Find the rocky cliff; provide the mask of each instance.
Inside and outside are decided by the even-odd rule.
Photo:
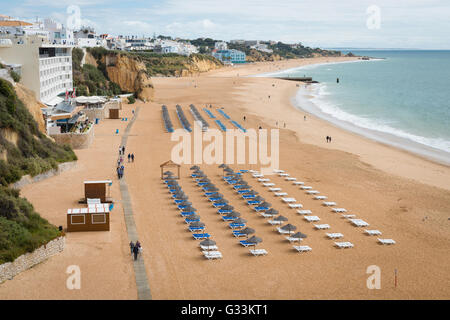
[[[106,66],[107,75],[111,81],[118,84],[123,91],[130,92],[135,92],[140,99],[145,100],[152,100],[154,88],[150,76],[148,76],[145,63],[139,60],[120,54],[109,54],[104,56],[103,56],[101,60]]]
[[[38,126],[39,131],[46,134],[46,129],[42,111],[41,108],[45,108],[46,106],[40,102],[36,100],[34,92],[19,83],[16,83],[15,88],[16,93],[19,99],[23,102],[25,106],[31,114],[36,122]]]
[[[208,59],[194,55],[192,55],[187,63],[184,64],[184,68],[175,75],[180,76],[194,76],[200,73],[221,68],[223,66],[218,60]]]

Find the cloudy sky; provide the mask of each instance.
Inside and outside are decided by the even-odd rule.
[[[73,11],[67,9],[74,4],[80,8],[81,23],[95,28],[97,32],[118,35],[128,35],[149,36],[161,34],[184,38],[209,37],[222,40],[241,39],[279,40],[285,42],[300,42],[313,47],[405,48],[442,49],[450,49],[450,0],[269,0],[104,0],[0,0],[0,13],[28,20],[50,17],[65,24]]]

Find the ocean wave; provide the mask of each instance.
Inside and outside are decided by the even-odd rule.
[[[349,123],[354,126],[364,129],[367,129],[378,132],[391,135],[405,139],[433,148],[450,153],[450,141],[442,138],[433,138],[421,136],[407,132],[401,129],[394,127],[395,121],[388,119],[379,119],[371,117],[352,114],[339,107],[339,104],[333,102],[327,97],[330,95],[325,84],[321,83],[322,84],[312,85],[309,90],[305,89],[300,89],[295,98],[297,106],[319,116],[318,111],[338,121],[342,125]],[[305,108],[307,102],[311,102],[312,108]]]

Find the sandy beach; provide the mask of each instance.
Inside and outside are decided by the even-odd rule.
[[[450,299],[449,253],[450,235],[450,168],[417,156],[345,131],[295,108],[291,100],[298,89],[296,82],[245,76],[291,68],[307,64],[346,61],[355,58],[315,58],[252,64],[215,70],[196,77],[172,78],[153,78],[155,93],[154,102],[124,105],[124,115],[131,115],[131,109],[142,106],[128,139],[127,152],[135,152],[136,163],[126,165],[125,175],[128,185],[153,299]],[[312,252],[301,254],[263,218],[256,214],[221,178],[222,171],[217,164],[199,165],[227,199],[263,240],[259,246],[270,253],[263,257],[254,257],[242,246],[189,176],[191,164],[182,164],[180,183],[223,255],[220,261],[208,261],[202,255],[197,242],[193,239],[160,177],[160,164],[170,159],[171,151],[175,143],[165,131],[161,117],[161,104],[167,105],[175,130],[181,127],[175,112],[175,104],[181,104],[190,123],[194,118],[187,108],[194,103],[199,110],[207,104],[213,104],[212,111],[221,119],[215,109],[220,106],[235,120],[247,128],[280,128],[280,168],[307,184],[370,224],[370,229],[380,229],[383,238],[393,238],[397,243],[391,247],[378,244],[375,237],[364,235],[363,228],[357,228],[296,186],[276,175],[269,176],[272,182],[296,199],[332,228],[326,232],[339,232],[355,246],[350,249],[337,249],[323,231],[317,230],[249,174],[243,176],[253,187],[300,231],[308,236],[301,244],[311,246]],[[60,175],[25,187],[21,192],[47,220],[56,225],[65,225],[65,213],[82,195],[82,181],[90,179],[113,179],[112,197],[118,202],[112,214],[111,232],[98,233],[68,233],[64,252],[0,285],[0,299],[137,299],[136,287],[118,185],[114,167],[121,134],[126,124],[117,120],[105,120],[96,126],[95,141],[89,149],[76,151],[79,160],[75,168]],[[65,285],[67,265],[80,265],[82,273],[82,290],[68,290]],[[377,265],[381,271],[381,290],[367,289],[367,267]],[[257,165],[230,165],[235,169],[260,169]],[[394,286],[394,271],[398,270],[398,286]],[[325,143],[326,135],[333,136],[333,143]],[[203,113],[212,128],[218,127]],[[116,128],[120,129],[120,135],[113,134]]]

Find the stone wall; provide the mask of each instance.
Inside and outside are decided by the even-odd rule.
[[[53,134],[50,136],[54,139],[56,143],[61,145],[66,144],[70,145],[74,149],[84,149],[89,147],[92,142],[94,138],[94,125],[92,125],[87,133],[69,133]]]
[[[0,283],[4,282],[4,281],[13,279],[13,277],[22,272],[46,260],[52,256],[64,250],[65,241],[65,237],[61,236],[62,237],[57,238],[38,248],[32,252],[22,255],[16,259],[12,262],[8,262],[0,265]]]
[[[22,176],[22,178],[18,181],[10,185],[11,188],[20,189],[26,185],[40,181],[51,177],[59,174],[64,171],[68,170],[72,168],[76,165],[77,161],[71,161],[73,162],[68,162],[60,164],[59,164],[57,169],[53,169],[38,175],[32,177],[29,175]]]

